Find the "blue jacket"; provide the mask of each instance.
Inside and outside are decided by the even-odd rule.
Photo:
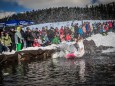
[[[82,28],[79,28],[78,30],[78,34],[83,34],[83,32]]]
[[[87,23],[86,25],[86,31],[90,30],[89,29],[89,27]]]

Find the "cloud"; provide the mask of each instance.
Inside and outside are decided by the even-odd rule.
[[[0,19],[10,16],[16,13],[14,12],[6,12],[0,11]]]
[[[61,6],[75,7],[76,6],[77,8],[77,6],[81,7],[85,7],[86,5],[90,5],[93,3],[91,2],[96,3],[96,2],[99,3],[97,2],[102,3],[107,3],[115,1],[115,0],[6,0],[4,1],[16,2],[20,5],[26,7],[26,8],[35,9],[40,9],[54,7],[63,7]]]
[[[66,6],[70,7],[81,6],[79,7],[85,6],[90,3],[92,2],[89,0],[18,0],[18,4],[22,5],[28,8],[36,9],[40,9],[54,7],[59,7]]]
[[[105,4],[106,3],[115,2],[115,0],[98,0],[99,2]]]
[[[5,1],[9,2],[7,1],[12,2],[17,2],[18,4],[27,8],[34,9],[40,9],[54,7],[63,7],[61,6],[75,7],[76,6],[77,8],[77,6],[81,7],[85,7],[87,5],[91,5],[93,3],[102,3],[106,4],[104,3],[114,2],[115,0],[3,0]]]

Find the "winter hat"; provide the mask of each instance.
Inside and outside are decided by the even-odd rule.
[[[17,31],[21,32],[19,31],[21,31],[21,27],[17,27]]]

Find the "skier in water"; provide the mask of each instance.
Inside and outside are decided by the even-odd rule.
[[[83,39],[81,36],[80,38],[79,38],[77,43],[79,47],[78,46],[78,51],[75,51],[74,54],[76,57],[82,57],[83,56],[85,52],[84,48]]]
[[[64,57],[68,59],[71,58],[78,58],[83,56],[85,52],[84,48],[83,39],[82,37],[76,37],[75,39],[75,43],[74,44],[71,42],[66,42],[65,40],[61,41],[61,42],[57,47],[57,48],[60,52],[59,51],[57,57],[55,57],[53,58]],[[64,39],[64,38],[63,37],[63,39]]]
[[[65,57],[65,58],[69,58],[82,57],[83,56],[85,52],[84,48],[83,39],[82,37],[79,37],[75,39],[76,44],[75,42],[74,46],[72,50],[74,50],[72,52],[68,52]]]

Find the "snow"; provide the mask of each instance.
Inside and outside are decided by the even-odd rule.
[[[78,25],[82,25],[82,22],[90,22],[90,25],[92,25],[92,23],[96,23],[99,22],[104,23],[102,22],[111,21],[109,20],[80,20],[82,21],[78,20],[80,21],[76,20],[72,20],[74,21],[68,21],[58,22],[46,23],[40,24],[32,25],[22,28],[24,31],[25,31],[27,27],[29,27],[31,30],[37,28],[40,30],[43,28],[41,27],[46,27],[47,26],[49,30],[50,27],[54,27],[54,28],[58,27],[60,30],[61,26],[66,26],[71,27],[72,22],[74,24],[78,23]]]
[[[56,46],[58,45],[53,44],[45,47],[30,47],[22,49],[21,51],[30,50],[36,50],[40,49],[45,50],[49,50],[56,49]],[[13,50],[12,52],[3,52],[2,54],[8,55],[13,54],[15,54],[16,51]]]
[[[59,29],[63,26],[66,26],[71,27],[71,23],[76,24],[77,22],[80,26],[82,23],[82,21],[74,20],[75,21],[71,21],[57,22],[48,23],[40,24],[32,25],[28,26],[23,28],[23,30],[26,30],[27,27],[29,27],[31,30],[37,28],[40,30],[43,28],[41,27],[46,27],[47,26],[49,30],[50,27],[54,27],[54,28],[58,27]]]
[[[16,51],[13,50],[12,52],[2,52],[2,54],[9,55],[11,54],[15,54]]]
[[[49,50],[56,49],[56,46],[58,45],[53,44],[48,46],[42,47],[30,47],[23,49],[22,50],[22,51],[27,50],[36,50],[40,49],[45,50]]]
[[[94,40],[94,42],[95,42],[97,47],[102,46],[100,45],[107,46],[115,47],[115,43],[114,45],[115,41],[115,33],[111,32],[109,32],[107,36],[104,36],[100,34],[93,35],[90,37],[86,39],[89,40]]]
[[[106,53],[115,52],[115,48],[110,48],[106,50],[101,51],[103,52],[101,53]]]

